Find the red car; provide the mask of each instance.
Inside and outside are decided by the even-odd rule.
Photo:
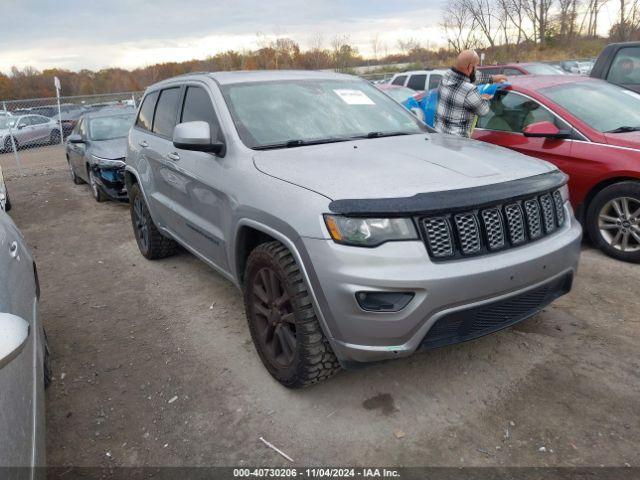
[[[603,81],[584,77],[559,75],[555,76],[524,76],[508,79],[512,86],[497,93],[491,103],[491,113],[479,119],[472,137],[551,162],[570,176],[569,184],[571,200],[577,214],[593,242],[608,255],[625,261],[640,262],[640,94]]]
[[[490,75],[503,74],[508,76],[537,75],[556,75],[566,73],[560,68],[549,64],[538,62],[530,62],[528,63],[515,63],[500,65],[489,65],[476,67],[479,70]]]

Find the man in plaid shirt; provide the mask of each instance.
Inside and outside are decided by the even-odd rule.
[[[439,99],[435,119],[435,128],[438,132],[467,137],[471,135],[472,125],[476,115],[481,116],[489,113],[489,102],[492,96],[479,94],[475,83],[487,83],[502,82],[506,80],[506,75],[496,75],[490,76],[476,71],[479,61],[479,57],[475,52],[467,50],[460,53],[456,60],[454,67],[444,75],[438,89]]]

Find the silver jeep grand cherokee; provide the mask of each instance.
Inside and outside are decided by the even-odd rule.
[[[167,257],[181,244],[243,290],[250,331],[259,355],[269,372],[286,387],[300,387],[329,377],[340,368],[405,356],[421,348],[432,348],[472,339],[510,326],[536,313],[570,289],[579,258],[581,231],[568,202],[567,177],[550,164],[481,142],[433,133],[401,106],[366,82],[350,76],[317,72],[258,72],[195,73],[157,83],[147,90],[129,137],[126,173],[134,232],[140,251],[148,259]]]

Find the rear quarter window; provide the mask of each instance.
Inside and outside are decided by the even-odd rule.
[[[155,108],[156,103],[158,98],[159,92],[155,91],[148,94],[144,99],[137,118],[135,125],[140,128],[150,131],[152,126],[153,116]]]

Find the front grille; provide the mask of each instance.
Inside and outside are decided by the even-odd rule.
[[[572,282],[572,275],[568,274],[528,291],[505,299],[459,311],[450,313],[439,319],[430,329],[420,345],[424,348],[435,348],[445,345],[463,342],[497,331],[515,324],[537,313],[554,300],[570,291]]]
[[[562,195],[559,190],[549,193],[544,193],[534,197],[525,198],[500,205],[487,206],[476,210],[421,218],[420,222],[430,256],[437,260],[445,260],[487,253],[505,248],[515,247],[541,238],[552,233],[564,224],[565,218]]]

